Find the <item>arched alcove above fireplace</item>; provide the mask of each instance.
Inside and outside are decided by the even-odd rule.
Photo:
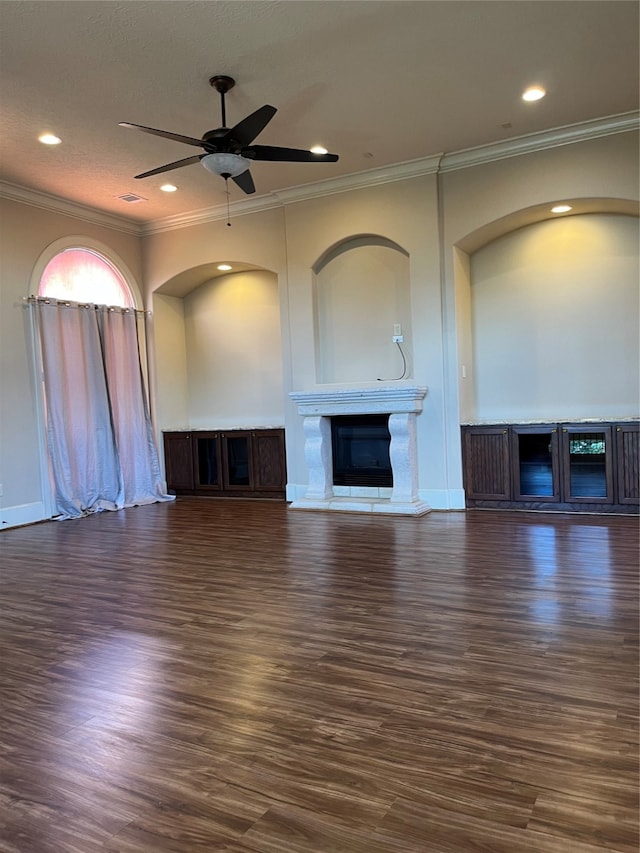
[[[410,266],[408,253],[396,243],[378,235],[358,235],[329,248],[314,266],[314,314],[316,373],[317,382],[323,384],[397,379],[403,371],[403,356],[392,339],[395,334],[402,334],[404,355],[410,366],[411,336]]]

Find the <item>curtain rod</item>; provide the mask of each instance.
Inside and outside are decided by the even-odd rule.
[[[34,304],[38,303],[51,304],[64,307],[81,308],[98,310],[119,311],[123,313],[134,313],[139,316],[150,316],[153,312],[122,306],[111,306],[93,303],[83,303],[60,299],[31,295],[27,297],[23,297],[23,302],[27,304]]]

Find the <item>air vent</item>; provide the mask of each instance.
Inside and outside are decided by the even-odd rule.
[[[127,203],[136,203],[148,200],[132,193],[127,193],[116,197],[119,199]]]

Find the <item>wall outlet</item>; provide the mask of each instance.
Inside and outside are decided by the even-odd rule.
[[[393,335],[396,336],[400,336],[402,335],[402,331],[401,324],[394,324],[393,331]]]
[[[398,334],[394,334],[392,337],[392,342],[395,343],[402,343],[404,339],[402,335]]]

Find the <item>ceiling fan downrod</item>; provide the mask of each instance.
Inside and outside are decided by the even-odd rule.
[[[225,94],[233,88],[235,84],[235,80],[229,76],[225,75],[214,75],[209,80],[210,85],[220,94],[221,100],[221,109],[222,127],[226,129],[226,115]]]

